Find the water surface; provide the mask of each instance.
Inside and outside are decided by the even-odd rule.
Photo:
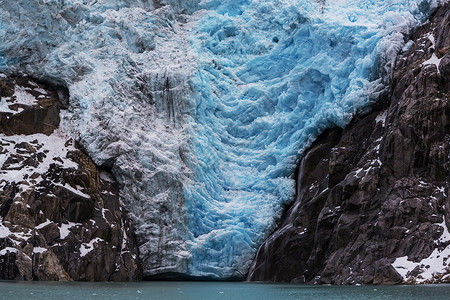
[[[70,282],[63,283],[47,282],[24,282],[0,281],[0,299],[17,299],[21,300],[30,299],[150,299],[191,299],[195,300],[210,299],[241,299],[248,300],[255,299],[259,300],[268,299],[389,299],[450,299],[450,284],[440,285],[398,286],[332,286],[310,285],[266,284],[226,282],[151,282],[129,283],[92,283]]]

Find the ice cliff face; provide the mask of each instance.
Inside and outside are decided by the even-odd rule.
[[[122,197],[134,222],[146,275],[175,273],[216,278],[243,277],[259,245],[272,229],[283,205],[292,200],[295,185],[291,177],[300,154],[326,127],[345,125],[356,111],[367,109],[371,99],[381,93],[389,80],[393,59],[411,30],[427,17],[436,6],[444,1],[435,0],[357,1],[227,1],[176,1],[2,0],[0,8],[0,71],[12,73],[23,72],[38,78],[67,86],[70,93],[70,108],[63,118],[64,127],[83,143],[97,164],[112,168],[122,187]]]

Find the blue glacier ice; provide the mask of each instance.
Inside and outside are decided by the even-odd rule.
[[[356,113],[368,109],[372,101],[387,88],[396,54],[403,46],[412,30],[427,18],[434,9],[446,0],[391,0],[387,1],[349,0],[302,1],[286,0],[198,0],[194,1],[70,0],[2,0],[0,8],[0,72],[25,74],[66,86],[70,93],[70,108],[64,112],[62,126],[83,144],[96,163],[111,167],[121,185],[121,197],[135,225],[145,275],[176,273],[209,278],[243,278],[259,245],[273,229],[284,205],[292,200],[295,186],[292,174],[302,153],[324,129],[334,126],[344,127]]]

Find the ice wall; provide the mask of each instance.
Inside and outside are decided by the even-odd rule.
[[[401,49],[410,30],[428,15],[436,3],[431,1],[203,1],[202,6],[209,11],[196,29],[193,46],[199,57],[199,69],[191,77],[196,105],[193,145],[195,164],[192,168],[196,184],[186,187],[189,230],[194,236],[190,250],[192,256],[189,273],[208,276],[243,275],[257,246],[271,229],[284,204],[292,200],[294,183],[291,178],[298,159],[304,149],[327,127],[345,126],[355,113],[366,108],[386,86],[397,51]]]
[[[344,126],[357,111],[365,109],[386,86],[395,54],[403,45],[407,34],[430,14],[440,1],[432,0],[349,1],[345,0],[309,1],[277,0],[270,1],[230,0],[177,1],[85,0],[0,0],[0,57],[0,72],[23,72],[42,79],[66,85],[70,92],[70,108],[64,115],[63,124],[81,141],[98,164],[111,167],[122,186],[123,199],[134,221],[146,275],[172,272],[216,278],[243,277],[258,246],[272,229],[283,205],[292,199],[294,182],[291,178],[296,162],[304,149],[328,126]]]

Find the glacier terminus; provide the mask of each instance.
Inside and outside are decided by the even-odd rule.
[[[67,88],[70,96],[67,110],[63,112],[61,126],[83,145],[96,164],[112,170],[120,185],[122,199],[135,228],[145,277],[171,275],[215,279],[243,279],[259,246],[275,227],[284,206],[293,200],[295,185],[293,174],[302,153],[324,129],[336,126],[344,127],[356,113],[367,110],[372,102],[388,88],[396,54],[407,47],[408,35],[446,0],[321,0],[178,0],[0,0],[0,72],[8,74],[26,74]]]

